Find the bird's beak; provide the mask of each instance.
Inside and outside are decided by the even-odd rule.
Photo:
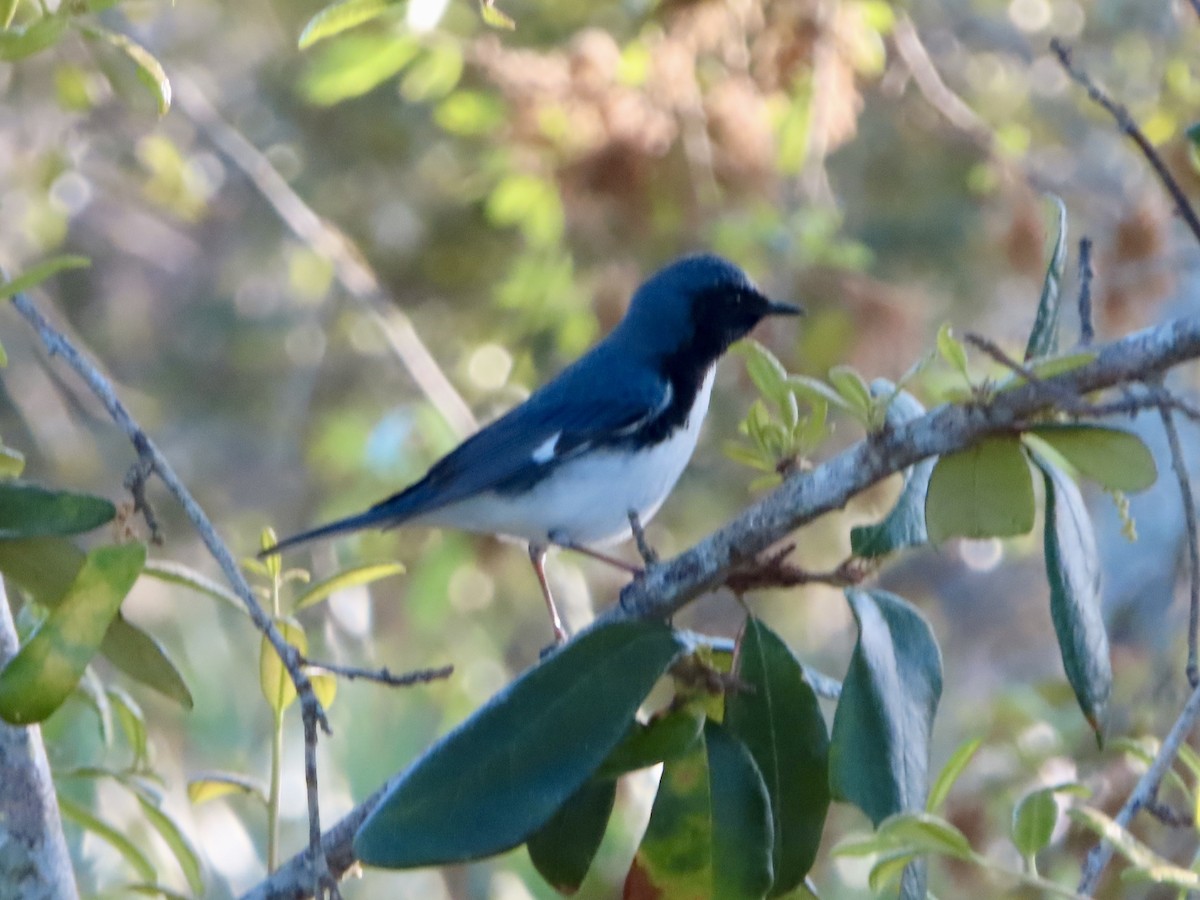
[[[806,311],[799,305],[775,301],[768,301],[765,315],[799,316],[804,315]]]

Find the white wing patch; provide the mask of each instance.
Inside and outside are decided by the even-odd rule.
[[[531,455],[532,461],[539,464],[543,464],[548,462],[554,458],[556,445],[563,432],[560,431],[555,433],[534,449]]]

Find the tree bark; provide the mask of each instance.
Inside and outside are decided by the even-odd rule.
[[[39,725],[15,727],[0,720],[0,883],[0,897],[24,900],[75,900],[78,896],[73,870],[63,833],[57,801]],[[3,583],[0,579],[0,669],[17,653],[18,641]]]

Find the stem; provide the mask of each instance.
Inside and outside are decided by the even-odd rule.
[[[270,780],[268,801],[267,868],[269,874],[276,870],[278,862],[279,803],[281,783],[281,768],[283,745],[283,720],[282,711],[274,714],[274,726],[272,738]]]

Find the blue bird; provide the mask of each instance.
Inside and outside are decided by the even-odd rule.
[[[692,455],[709,402],[716,363],[732,343],[745,335],[766,316],[801,314],[801,307],[769,300],[739,267],[712,254],[681,257],[655,274],[637,290],[622,321],[607,337],[523,402],[470,437],[433,465],[422,479],[363,512],[284,539],[263,554],[276,553],[308,541],[372,527],[385,528],[414,524],[505,536],[525,541],[550,614],[556,641],[567,638],[544,574],[544,559],[548,546],[568,547],[637,573],[637,569],[593,549],[631,536],[630,513],[646,524],[664,502]]]

